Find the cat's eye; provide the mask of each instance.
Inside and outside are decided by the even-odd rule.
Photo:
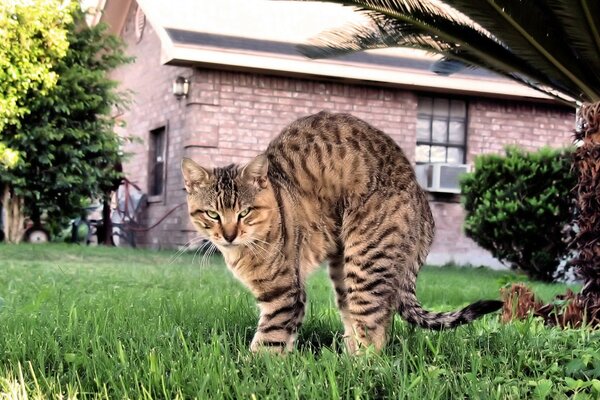
[[[216,212],[211,210],[207,210],[206,213],[210,218],[215,219],[219,219],[219,214]]]
[[[250,211],[250,208],[247,208],[243,210],[239,213],[239,217],[242,218],[248,215]]]

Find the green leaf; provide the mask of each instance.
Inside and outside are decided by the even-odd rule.
[[[544,379],[537,381],[535,386],[534,393],[534,397],[537,399],[546,399],[551,393],[553,385],[552,381],[551,381],[547,379]]]
[[[586,364],[580,359],[574,359],[568,363],[565,368],[565,373],[571,376],[572,376],[576,375],[582,371],[586,368]],[[557,305],[558,301],[554,303],[558,306],[560,306],[564,305],[564,301],[560,302],[562,303]]]
[[[77,356],[75,353],[65,353],[64,358],[64,360],[68,363],[74,363],[76,362],[78,357]]]

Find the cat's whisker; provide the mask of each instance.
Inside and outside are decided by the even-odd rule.
[[[184,244],[182,248],[181,248],[170,258],[169,263],[170,264],[171,264],[182,254],[190,247],[195,238],[193,238]]]
[[[257,255],[255,251],[252,246],[252,243],[250,242],[244,243],[244,245],[251,251],[255,258],[256,256],[257,258]]]
[[[180,249],[179,249],[177,253],[171,257],[169,261],[169,265],[171,265],[175,262],[188,250],[189,250],[192,245],[193,244],[188,242]]]
[[[177,257],[187,250],[194,244],[204,239],[204,236],[199,235],[191,239],[187,242],[184,245],[176,254]]]
[[[192,265],[194,264],[196,256],[197,256],[199,252],[203,251],[208,244],[212,242],[208,241],[201,246],[199,247],[198,248],[194,254],[193,260],[192,261]]]
[[[268,245],[270,245],[272,244],[266,241],[256,237],[252,237],[251,240],[256,242],[260,242]]]
[[[206,243],[204,244],[208,247],[204,251],[200,259],[199,264],[199,265],[202,270],[205,266],[207,257],[212,248],[212,247],[210,244]]]
[[[208,241],[206,242],[209,244],[208,248],[204,253],[200,262],[200,268],[204,268],[208,267],[208,261],[213,255],[216,251],[216,247],[212,242]]]
[[[207,243],[208,246],[204,253],[202,260],[202,264],[207,267],[208,261],[216,251],[217,248],[215,244],[209,241]]]
[[[192,265],[194,265],[195,260],[196,262],[196,257],[198,254],[198,252],[204,248],[205,245],[206,247],[206,243],[202,245],[203,246],[198,247],[194,253],[194,257],[192,259]]]
[[[208,265],[208,260],[209,260],[216,254],[218,250],[216,246],[215,245],[211,243],[211,246],[209,255],[207,259],[207,267]]]
[[[268,250],[262,246],[257,242],[252,242],[251,247],[252,247],[261,251],[263,254],[268,255]]]
[[[255,250],[259,250],[263,251],[266,249],[262,248],[259,249],[257,245],[254,241],[253,238],[250,238],[248,239],[242,243],[242,245],[249,249],[256,256],[257,254]]]
[[[173,264],[176,261],[188,250],[196,243],[203,239],[205,237],[201,236],[198,236],[193,238],[184,244],[184,246],[177,251],[176,254],[171,257],[169,261],[169,265]]]
[[[253,236],[252,240],[255,244],[262,243],[266,245],[271,247],[272,250],[276,250],[280,255],[283,255],[283,253],[279,247],[274,246],[270,243],[264,240],[258,238],[254,238]],[[261,248],[263,247],[262,245]]]
[[[273,252],[259,244],[258,242],[251,242],[249,246],[248,245],[249,249],[251,247],[255,249],[255,250],[259,250],[259,254],[266,258],[273,258],[268,256],[273,256]],[[274,249],[277,251],[278,255],[284,256],[280,249],[276,248],[272,248],[271,250]]]
[[[199,260],[199,267],[202,268],[204,267],[206,258],[208,253],[211,249],[211,245],[208,242],[203,245],[203,250],[201,256]]]

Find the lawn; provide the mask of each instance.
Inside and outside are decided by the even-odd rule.
[[[340,324],[326,274],[322,270],[311,279],[308,292],[310,305],[296,351],[283,357],[269,354],[252,354],[247,350],[258,315],[252,298],[228,273],[219,257],[201,262],[188,253],[173,261],[174,252],[157,252],[55,245],[29,245],[0,247],[0,399],[27,398],[102,398],[295,399],[347,398],[358,399],[444,399],[465,398],[474,399],[573,398],[599,398],[600,374],[599,334],[591,331],[547,329],[535,320],[502,325],[495,314],[453,331],[434,332],[410,327],[397,317],[392,338],[384,353],[350,357],[341,350]],[[499,298],[499,287],[518,278],[512,273],[467,268],[427,267],[420,273],[418,295],[426,307],[437,311],[454,309],[481,298]],[[535,284],[535,290],[547,299],[565,290],[565,286]]]

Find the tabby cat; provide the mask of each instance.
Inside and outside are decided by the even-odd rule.
[[[416,181],[412,167],[400,148],[390,137],[352,115],[321,112],[292,122],[270,143],[266,151],[244,166],[231,165],[223,168],[207,169],[186,158],[181,162],[191,219],[197,230],[218,247],[232,273],[247,286],[257,299],[260,310],[258,327],[251,344],[252,351],[267,347],[280,352],[291,349],[304,316],[306,303],[305,282],[310,273],[327,259],[345,331],[344,336],[347,349],[352,354],[362,347],[372,345],[379,350],[386,343],[386,333],[396,311],[409,322],[430,329],[451,328],[471,321],[502,306],[500,301],[478,301],[456,312],[434,313],[424,310],[414,294],[417,274],[429,251],[434,231],[434,223],[426,196]]]

